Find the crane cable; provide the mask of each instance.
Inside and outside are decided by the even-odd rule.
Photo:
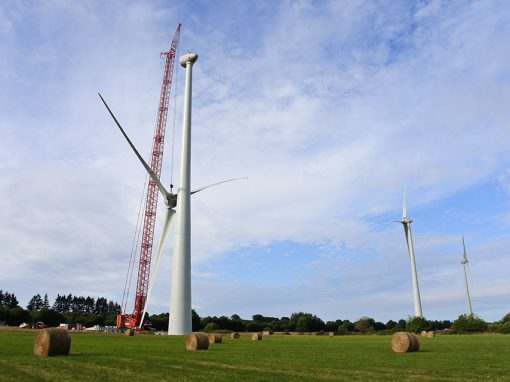
[[[123,313],[127,311],[127,304],[131,287],[131,283],[134,270],[135,258],[141,234],[141,227],[142,223],[141,214],[142,208],[144,204],[145,191],[147,187],[148,175],[146,175],[143,189],[137,216],[137,223],[135,227],[129,263],[125,283],[122,302],[121,308]]]
[[[177,50],[174,57],[174,67],[173,69],[176,74],[174,84],[174,102],[173,125],[172,137],[171,156],[170,179],[170,192],[172,192],[173,184],[174,159],[175,144],[176,124],[177,97],[177,87],[179,76],[179,70],[175,70],[175,66],[179,65],[178,64],[179,50],[179,44],[177,44]]]

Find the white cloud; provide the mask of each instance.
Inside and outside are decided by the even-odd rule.
[[[347,4],[288,1],[275,4],[260,3],[235,7],[228,3],[202,6],[180,2],[171,9],[153,3],[113,4],[44,3],[30,10],[21,5],[1,6],[9,18],[0,18],[0,29],[11,42],[0,47],[0,71],[7,86],[0,89],[0,102],[8,107],[0,118],[0,157],[3,255],[7,260],[1,282],[26,299],[44,287],[53,293],[99,293],[119,299],[144,174],[100,103],[96,93],[100,90],[142,153],[148,157],[163,66],[156,56],[163,50],[179,19],[184,20],[181,49],[194,48],[200,56],[194,70],[193,186],[199,186],[230,177],[249,176],[249,180],[223,185],[195,196],[193,203],[193,261],[197,282],[193,299],[204,312],[286,314],[299,310],[354,318],[372,312],[391,319],[390,313],[410,311],[408,264],[401,229],[380,222],[398,218],[403,184],[407,182],[413,208],[423,208],[476,186],[497,180],[504,186],[509,162],[508,139],[508,28],[504,22],[510,11],[504,3],[473,2],[463,3],[351,2]],[[298,297],[282,302],[272,285],[244,286],[241,269],[238,285],[220,281],[224,273],[202,269],[212,262],[228,261],[234,250],[284,241],[332,246],[325,259],[301,262],[323,281],[315,286],[295,284]],[[448,286],[448,271],[459,272],[457,264],[438,256],[456,240],[448,233],[431,230],[416,233],[418,264],[423,264],[422,293],[434,316],[446,312],[440,290]],[[489,279],[503,277],[490,262],[484,272],[480,298],[493,299]],[[244,310],[234,311],[235,301],[209,299],[206,291],[213,286],[223,298],[236,290]],[[168,184],[170,148],[167,144],[163,181]],[[24,268],[36,281],[33,286],[24,283],[19,270]],[[154,302],[168,300],[162,288],[156,288]],[[167,143],[172,134],[173,111],[168,113]],[[218,25],[218,14],[228,13],[230,21]],[[180,113],[178,109],[176,147],[178,160]],[[173,75],[181,93],[183,73]],[[484,232],[481,241],[492,242],[496,239]],[[71,276],[56,282],[58,271]],[[170,274],[168,261],[160,275]],[[495,317],[502,310],[487,308]],[[289,260],[300,254],[289,251]],[[462,303],[462,289],[455,297]],[[483,200],[478,213],[483,216]]]

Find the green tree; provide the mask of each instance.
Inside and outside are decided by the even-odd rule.
[[[375,321],[374,319],[366,316],[364,316],[357,320],[354,324],[354,329],[362,333],[372,332],[374,331]]]
[[[159,331],[163,331],[168,329],[169,319],[169,313],[160,313],[162,314],[154,315],[150,316],[150,318],[151,326],[155,329]],[[197,331],[194,327],[192,330]]]
[[[8,321],[9,315],[9,309],[5,307],[1,306],[0,307],[0,323],[4,324],[5,323]]]
[[[100,297],[95,301],[94,312],[96,314],[105,315],[109,314],[108,302],[106,298],[102,297]]]
[[[338,334],[343,335],[348,334],[350,330],[348,325],[344,323],[342,323],[338,328],[337,330]]]
[[[32,312],[31,315],[33,322],[42,322],[49,327],[56,327],[61,323],[65,323],[66,319],[64,315],[51,309],[41,309],[40,311]]]
[[[42,309],[49,309],[50,307],[49,302],[48,295],[46,292],[43,299],[43,302]]]
[[[200,331],[201,327],[201,319],[197,312],[193,309],[192,310],[192,330],[195,331]]]
[[[25,310],[20,307],[16,307],[9,309],[9,312],[8,317],[6,321],[7,325],[12,326],[18,326],[22,323],[26,323],[30,322],[31,319],[30,314],[27,310]]]
[[[469,315],[465,314],[458,317],[458,319],[453,322],[452,329],[452,333],[468,333],[483,332],[488,329],[488,324],[482,319],[476,315]]]
[[[330,332],[336,331],[339,325],[338,320],[336,321],[328,321],[325,323],[325,327],[324,330]]]
[[[384,323],[380,322],[375,322],[374,326],[373,326],[376,331],[381,331],[386,329],[386,325]]]
[[[309,331],[308,323],[306,317],[304,316],[299,316],[296,323],[296,329],[294,329],[298,332],[305,332]]]
[[[430,330],[430,324],[428,320],[427,321],[424,317],[420,317],[414,316],[416,317],[410,317],[407,322],[407,331],[414,333],[420,333],[420,332],[425,330],[426,331]]]
[[[38,311],[42,309],[43,307],[43,301],[39,293],[32,297],[27,305],[27,310],[32,311]]]
[[[58,293],[55,299],[55,301],[52,307],[52,309],[60,313],[64,313],[68,312],[65,310],[65,296],[60,296]]]
[[[292,330],[292,328],[297,331],[320,331],[325,329],[325,323],[318,317],[310,313],[300,312],[296,313],[292,313],[290,318],[289,329]],[[298,322],[300,322],[300,326],[298,329]],[[308,328],[304,330],[299,330],[304,328],[304,327]]]
[[[230,320],[228,329],[237,332],[242,332],[246,330],[245,325],[243,321],[239,315],[235,314],[230,317]]]
[[[3,293],[0,289],[0,307],[10,308],[14,308],[18,306],[19,303],[14,293],[10,293],[6,291],[4,292]]]

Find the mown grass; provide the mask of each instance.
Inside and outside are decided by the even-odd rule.
[[[276,336],[264,337],[262,341],[252,341],[247,335],[236,341],[224,336],[222,344],[211,344],[209,350],[192,352],[184,350],[184,337],[141,335],[130,337],[114,334],[73,333],[70,356],[50,357],[38,357],[32,354],[32,344],[36,334],[32,331],[0,331],[0,381],[114,381],[129,378],[138,381],[319,381],[482,381],[510,381],[510,336],[500,335],[440,336],[433,338],[420,338],[420,352],[401,354],[393,353],[390,346],[391,336]]]

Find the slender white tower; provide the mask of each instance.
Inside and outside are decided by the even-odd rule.
[[[412,239],[411,226],[410,226],[413,220],[406,217],[406,191],[404,187],[403,211],[401,222],[403,225],[406,238],[407,247],[411,265],[412,281],[413,285],[414,309],[416,317],[422,317],[422,310],[419,289],[416,267],[414,252],[414,248]]]
[[[190,187],[191,151],[191,138],[192,68],[198,57],[196,53],[189,52],[180,57],[179,62],[186,70],[183,117],[180,181],[177,195],[176,226],[172,273],[172,283],[170,309],[170,315],[168,335],[183,335],[192,332],[191,307],[191,232],[190,201],[191,191]]]
[[[468,315],[472,317],[472,308],[468,284],[466,267],[468,266],[468,262],[466,252],[465,244],[464,240],[464,236],[462,236],[463,246],[463,261],[462,259],[461,263],[463,266],[465,279],[465,283],[467,300],[468,308]]]

